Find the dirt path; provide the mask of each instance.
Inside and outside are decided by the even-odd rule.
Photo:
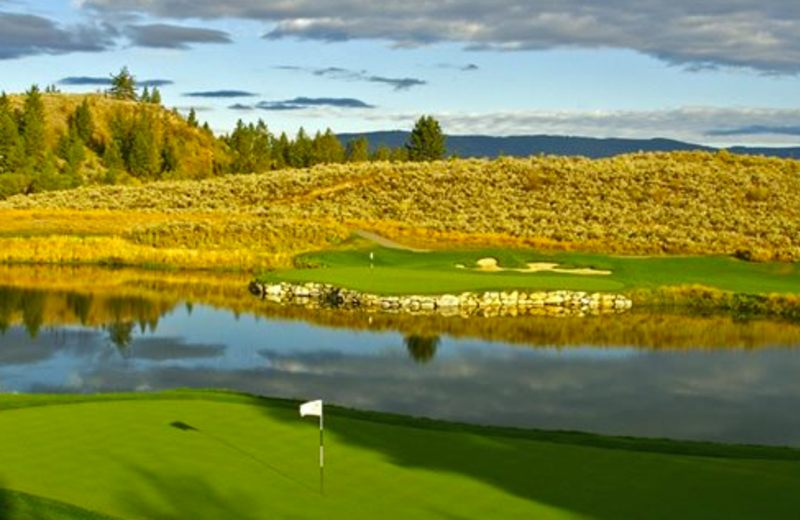
[[[414,248],[400,244],[389,239],[371,232],[361,230],[357,230],[353,232],[360,237],[374,242],[379,245],[388,248],[416,252],[430,252],[426,249],[420,249]]]

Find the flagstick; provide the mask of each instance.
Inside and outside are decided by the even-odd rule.
[[[320,479],[320,494],[324,496],[324,437],[323,418],[323,414],[321,411],[320,416]]]

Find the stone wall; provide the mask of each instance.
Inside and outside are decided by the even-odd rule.
[[[624,312],[632,307],[632,301],[620,294],[575,292],[571,291],[541,291],[527,292],[521,291],[476,293],[466,292],[459,294],[390,296],[366,293],[319,283],[291,284],[287,283],[267,284],[251,282],[249,291],[265,300],[276,303],[314,308],[335,308],[347,310],[362,310],[370,312],[382,312],[474,316],[561,315],[581,315]]]

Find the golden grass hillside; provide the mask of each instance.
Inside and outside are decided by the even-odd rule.
[[[101,93],[89,94],[70,94],[58,92],[42,92],[42,100],[44,110],[47,147],[53,148],[61,135],[67,131],[69,118],[83,101],[87,101],[94,126],[93,141],[103,148],[111,141],[111,120],[121,114],[131,117],[143,110],[148,112],[157,122],[154,126],[159,134],[169,133],[175,141],[180,143],[180,151],[178,155],[175,175],[185,178],[201,179],[214,176],[227,160],[227,155],[211,133],[191,126],[176,112],[159,105],[115,99]],[[82,170],[83,180],[89,183],[99,183],[106,171],[101,161],[92,150],[86,149],[87,159]],[[26,96],[18,94],[8,96],[12,108],[21,110]],[[117,181],[135,184],[139,181],[129,176]]]
[[[307,170],[283,170],[260,175],[230,176],[203,181],[161,182],[139,187],[99,187],[14,197],[0,203],[0,237],[47,235],[49,228],[59,235],[115,237],[137,247],[161,251],[245,251],[273,255],[285,254],[278,263],[243,259],[236,266],[277,265],[294,254],[340,242],[350,229],[369,229],[413,243],[473,245],[522,245],[628,254],[736,254],[749,259],[794,261],[800,258],[800,161],[742,156],[725,153],[690,152],[629,155],[597,160],[557,157],[487,160],[456,160],[428,163],[373,163],[321,166]]]

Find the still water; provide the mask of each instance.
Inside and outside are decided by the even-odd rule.
[[[0,392],[70,392],[151,391],[182,387],[225,388],[278,397],[317,398],[345,406],[485,424],[588,431],[613,434],[800,446],[800,324],[735,320],[729,317],[639,314],[578,319],[538,318],[503,319],[407,318],[277,308],[248,295],[243,279],[80,269],[0,268]]]

